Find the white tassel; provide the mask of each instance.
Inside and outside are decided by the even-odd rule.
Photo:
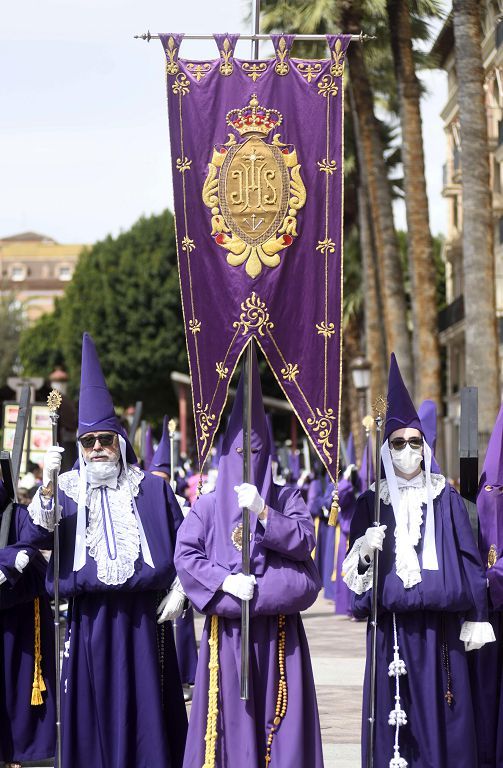
[[[395,756],[392,759],[389,764],[389,768],[407,768],[408,764],[406,760],[400,756],[399,752],[395,752]]]

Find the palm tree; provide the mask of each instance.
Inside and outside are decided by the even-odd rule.
[[[462,149],[463,254],[465,309],[465,347],[467,380],[479,386],[479,431],[488,435],[491,431],[500,401],[498,338],[496,324],[495,269],[493,246],[492,204],[490,186],[488,142],[484,90],[484,74],[481,50],[481,7],[478,0],[453,0],[453,20],[455,44],[455,56]]]
[[[395,351],[400,362],[403,374],[408,384],[412,384],[412,359],[409,333],[407,325],[407,305],[404,286],[404,280],[394,227],[392,209],[392,192],[384,156],[385,147],[380,123],[375,116],[373,94],[362,48],[359,44],[354,44],[349,55],[351,71],[349,87],[356,106],[358,142],[359,166],[367,169],[366,189],[368,193],[371,215],[373,241],[376,249],[378,268],[375,273],[379,280],[382,299],[383,322],[388,351]],[[263,0],[263,27],[269,30],[278,29],[311,33],[322,33],[331,32],[337,23],[347,32],[359,33],[362,26],[362,3],[354,0],[340,3],[335,0],[298,0],[285,3],[277,3],[272,0]],[[367,347],[367,355],[372,359],[374,352]]]
[[[417,77],[412,42],[412,4],[406,0],[387,0],[390,37],[398,95],[398,102],[402,136],[402,155],[408,236],[408,257],[413,325],[414,386],[415,397],[418,402],[428,398],[441,403],[440,351],[437,329],[437,310],[435,268],[429,221],[428,201],[426,187],[420,106],[421,87]],[[438,10],[432,2],[431,12],[438,16]]]

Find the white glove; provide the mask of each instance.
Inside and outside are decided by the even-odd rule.
[[[47,486],[52,478],[52,473],[56,470],[59,472],[61,468],[61,460],[64,449],[58,446],[51,446],[47,451],[44,457],[43,478],[43,485]]]
[[[242,573],[228,575],[225,579],[221,587],[222,591],[233,595],[241,600],[248,601],[252,599],[256,581],[255,576],[251,575],[246,576]]]
[[[357,469],[357,468],[355,464],[349,464],[345,470],[343,474],[343,478],[347,480],[349,480],[353,471],[353,470]]]
[[[7,581],[7,579],[4,573],[0,570],[0,585],[1,585]]]
[[[370,559],[373,555],[374,551],[378,549],[382,551],[384,538],[387,527],[386,525],[381,525],[377,527],[374,526],[367,529],[362,542],[360,550],[360,556],[363,560]]]
[[[186,597],[178,577],[176,578],[166,595],[162,600],[157,608],[158,622],[160,624],[168,620],[173,620],[181,616],[183,612],[183,608]]]
[[[234,487],[234,489],[238,496],[238,503],[241,508],[247,508],[259,516],[263,511],[266,504],[258,492],[257,488],[252,484],[244,483]]]
[[[29,564],[30,560],[25,550],[22,550],[17,553],[15,560],[15,567],[18,572],[22,573],[24,569]]]
[[[485,645],[485,642],[464,641],[465,651],[468,652],[473,650],[477,650],[481,648]]]

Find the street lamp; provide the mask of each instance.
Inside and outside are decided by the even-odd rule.
[[[367,392],[370,388],[371,366],[369,362],[363,356],[358,356],[353,361],[351,365],[352,380],[358,395],[359,401],[360,419],[363,419],[367,410]]]
[[[362,356],[357,356],[353,361],[350,367],[354,386],[357,392],[358,400],[359,421],[361,425],[367,412],[367,393],[370,387],[371,371],[371,364]],[[362,449],[362,457],[363,455],[363,447]]]

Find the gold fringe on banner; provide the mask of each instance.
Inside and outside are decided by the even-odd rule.
[[[332,502],[328,524],[333,527],[336,526],[338,514],[340,509],[338,491],[338,486],[336,482],[333,494]]]
[[[34,676],[32,688],[31,703],[32,706],[38,706],[43,704],[43,700],[42,693],[46,691],[46,686],[42,675],[41,660],[42,662],[41,645],[40,610],[40,602],[38,596],[34,601]]]
[[[208,642],[210,650],[209,663],[208,662],[209,675],[207,725],[205,737],[206,746],[205,751],[205,761],[202,768],[215,768],[216,754],[217,732],[218,704],[218,674],[219,668],[218,645],[218,615],[212,615],[210,625],[210,633]]]
[[[278,659],[279,673],[278,692],[274,720],[267,738],[267,742],[265,760],[265,768],[269,768],[272,759],[271,752],[274,736],[278,729],[286,713],[288,701],[288,697],[285,662],[286,630],[285,628],[286,620],[284,615],[278,615]]]

